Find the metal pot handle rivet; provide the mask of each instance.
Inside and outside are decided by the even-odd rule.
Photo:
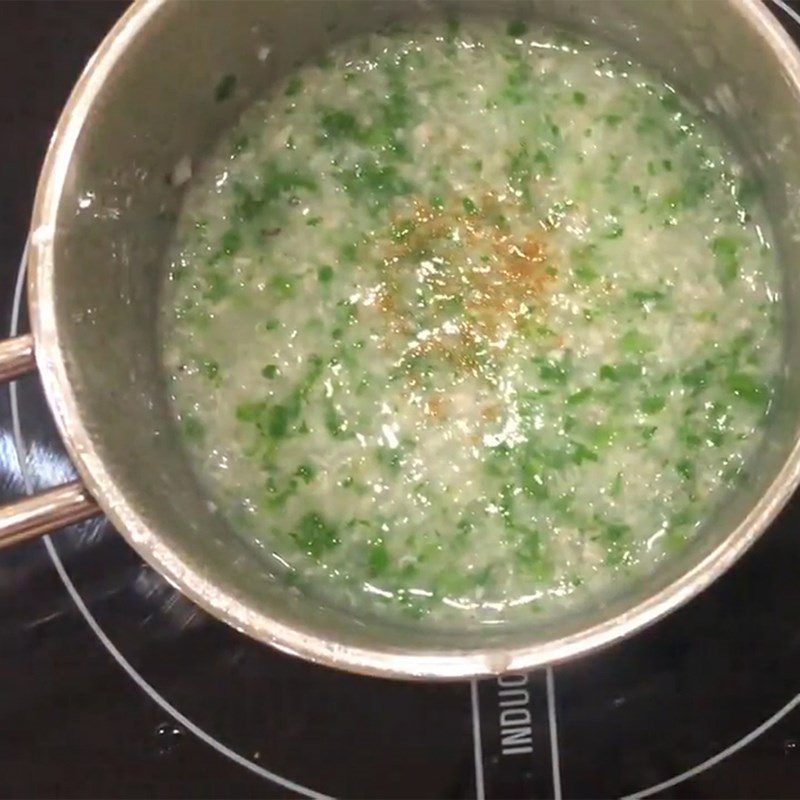
[[[0,507],[0,549],[100,514],[101,510],[80,481],[73,481],[57,487],[51,488],[6,504]],[[0,342],[0,382],[8,382],[35,371],[34,341],[32,334],[26,334]]]

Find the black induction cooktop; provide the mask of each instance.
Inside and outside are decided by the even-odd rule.
[[[647,631],[604,652],[554,668],[478,682],[440,685],[396,682],[352,676],[310,665],[261,646],[208,617],[170,587],[132,552],[104,520],[94,520],[0,554],[0,797],[214,798],[289,797],[430,798],[800,798],[800,496],[796,496],[773,526],[742,562],[697,599]],[[49,135],[72,84],[92,51],[126,5],[119,2],[31,1],[0,3],[0,326],[4,334],[27,329],[22,262],[34,185]],[[0,389],[0,497],[8,498],[62,481],[73,473],[57,437],[36,377]],[[800,39],[800,21],[788,7],[770,6],[788,29]]]

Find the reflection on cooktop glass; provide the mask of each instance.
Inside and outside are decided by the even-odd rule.
[[[591,656],[533,672],[471,682],[413,683],[360,677],[309,664],[258,644],[199,611],[140,560],[106,521],[98,518],[0,553],[0,797],[463,798],[800,798],[800,633],[793,613],[799,606],[800,500],[795,498],[747,556],[696,600],[640,634]],[[4,159],[0,193],[0,322],[6,335],[27,331],[23,256],[34,187],[53,124],[81,68],[127,4],[39,0],[4,4],[0,40]],[[0,489],[5,500],[66,480],[73,475],[35,375],[0,389]],[[800,16],[787,4],[769,4],[787,30],[800,39]]]

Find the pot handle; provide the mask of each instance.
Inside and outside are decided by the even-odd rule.
[[[0,549],[89,518],[102,512],[80,481],[73,481],[0,506]],[[24,334],[19,336],[0,342],[0,382],[12,381],[35,370],[34,343],[32,334]]]

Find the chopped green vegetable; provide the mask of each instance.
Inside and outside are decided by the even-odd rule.
[[[339,536],[336,528],[330,524],[318,512],[308,512],[300,519],[291,535],[306,553],[314,559],[318,559],[340,544]]]
[[[290,97],[297,95],[302,91],[304,83],[302,79],[299,75],[294,75],[290,77],[285,90],[285,96]]]
[[[216,380],[219,375],[220,368],[218,362],[214,360],[203,360],[200,365],[201,372],[210,380]]]
[[[749,404],[758,407],[763,407],[769,397],[769,391],[763,383],[752,376],[741,372],[737,372],[729,376],[726,381],[727,388],[737,397]]]
[[[221,102],[230,98],[234,93],[237,83],[237,77],[233,74],[225,74],[218,82],[214,90],[214,97],[217,102]]]
[[[405,195],[414,191],[411,183],[401,175],[398,169],[394,164],[384,165],[374,162],[366,161],[361,163],[352,169],[343,171],[339,176],[346,192],[355,202],[364,204],[375,211],[384,208],[391,199],[399,195]]]
[[[639,406],[641,411],[646,414],[655,414],[662,410],[666,404],[666,398],[662,395],[649,395],[642,399]]]
[[[643,370],[640,365],[633,363],[623,363],[614,365],[606,364],[601,366],[598,373],[601,380],[605,380],[615,382],[620,382],[637,379],[642,376]]]
[[[367,563],[369,575],[373,578],[380,577],[386,574],[390,565],[390,561],[389,554],[384,541],[380,538],[371,542],[368,546],[368,550]]]
[[[568,365],[565,359],[558,360],[554,359],[548,359],[539,366],[539,376],[543,381],[552,382],[559,384],[566,384],[569,373]]]
[[[598,462],[599,456],[595,450],[588,447],[581,442],[573,441],[571,443],[569,457],[572,462],[579,465],[586,461]]]
[[[279,373],[279,367],[275,364],[267,364],[262,370],[262,376],[268,379],[274,379]]]
[[[619,343],[620,349],[623,353],[641,355],[653,349],[654,343],[650,337],[636,330],[629,330],[620,338]]]
[[[222,253],[229,256],[234,254],[240,249],[242,242],[241,232],[235,228],[229,228],[221,238],[220,246]]]
[[[685,110],[677,94],[672,91],[667,91],[661,97],[661,103],[665,109],[666,109],[671,113],[683,113]]]
[[[714,239],[711,244],[711,248],[717,263],[717,274],[723,286],[727,286],[735,280],[739,271],[738,248],[737,244],[733,238],[725,236],[719,236]]]
[[[316,469],[310,464],[305,463],[298,466],[295,474],[306,483],[310,483],[316,475]]]
[[[273,276],[269,282],[269,287],[276,297],[283,299],[289,299],[295,297],[296,287],[296,281],[294,277],[287,274],[279,274]]]
[[[346,111],[335,109],[331,109],[323,112],[321,122],[325,137],[333,139],[339,139],[348,137],[357,138],[361,136],[361,129],[355,117],[352,113]]]
[[[584,403],[591,399],[593,391],[590,387],[585,387],[574,392],[568,396],[566,401],[568,405],[576,405]]]
[[[186,439],[192,442],[198,442],[202,441],[205,435],[205,426],[196,416],[188,414],[184,414],[181,420],[183,433]]]

